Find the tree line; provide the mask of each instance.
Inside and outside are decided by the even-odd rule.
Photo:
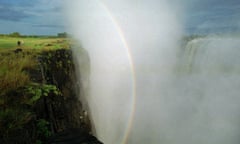
[[[57,38],[65,38],[69,35],[65,32],[61,33],[59,33],[56,35],[22,35],[21,33],[17,32],[13,32],[9,34],[0,34],[1,37],[18,37],[16,38],[22,37],[20,38],[29,37],[33,38],[42,37]]]

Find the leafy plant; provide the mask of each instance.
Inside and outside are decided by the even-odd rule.
[[[44,119],[39,119],[37,122],[37,133],[45,138],[46,138],[50,137],[52,133],[51,132],[49,129],[49,122]]]
[[[8,137],[8,133],[11,131],[13,131],[22,128],[22,126],[28,122],[31,118],[31,113],[20,109],[15,109],[10,108],[0,111],[0,134],[6,137]]]
[[[31,97],[26,103],[31,105],[33,104],[43,96],[48,96],[50,93],[54,93],[56,95],[61,95],[61,93],[59,89],[54,85],[44,84],[33,83],[29,86],[28,86],[26,90],[27,90],[27,94],[30,94],[31,96]]]
[[[37,140],[35,144],[42,144],[42,141],[41,140]]]

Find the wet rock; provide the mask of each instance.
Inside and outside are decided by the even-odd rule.
[[[42,143],[59,144],[73,144],[77,143],[88,144],[102,144],[95,137],[91,135],[92,129],[91,124],[86,111],[83,107],[78,95],[83,94],[81,87],[81,82],[77,82],[75,66],[73,62],[72,53],[70,50],[62,49],[44,52],[37,55],[36,58],[39,64],[34,68],[27,68],[23,69],[29,76],[33,84],[22,87],[17,90],[14,90],[6,94],[5,102],[9,104],[0,107],[1,111],[8,111],[6,118],[0,119],[1,123],[5,121],[9,124],[15,124],[19,127],[13,127],[12,129],[8,129],[8,125],[4,126],[8,132],[4,131],[5,130],[0,131],[0,143],[7,144],[30,144],[35,143],[38,141]],[[60,92],[55,92],[50,88],[56,88]],[[18,121],[14,122],[16,118]]]
[[[73,129],[69,129],[55,135],[49,138],[49,139],[48,143],[51,144],[103,144],[103,143],[99,141],[96,137],[93,136],[88,133],[87,133],[81,129],[76,129],[77,128]]]

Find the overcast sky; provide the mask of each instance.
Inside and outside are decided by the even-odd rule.
[[[0,33],[9,33],[17,31],[23,34],[50,35],[48,34],[54,35],[60,32],[65,32],[65,25],[63,9],[64,7],[64,2],[60,0],[0,0]],[[186,5],[184,14],[185,18],[184,27],[187,33],[211,33],[234,32],[240,32],[240,0],[184,0],[182,1],[189,1],[181,4]],[[70,0],[66,2],[71,2]]]
[[[43,35],[47,35],[52,34],[54,35],[60,32],[64,32],[65,30],[64,26],[63,9],[63,5],[61,1],[62,0],[0,0],[0,33],[4,33],[19,32],[23,34]]]
[[[190,2],[188,2],[185,14],[186,18],[185,23],[185,28],[187,32],[194,33],[211,33],[240,32],[240,1],[238,0],[187,0]]]

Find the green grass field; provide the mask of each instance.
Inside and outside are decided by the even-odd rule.
[[[70,40],[66,38],[41,38],[43,37],[36,38],[32,38],[28,37],[26,38],[0,37],[0,95],[1,95],[11,90],[18,89],[16,88],[21,87],[29,83],[30,83],[30,81],[29,77],[24,70],[25,69],[33,68],[37,65],[36,56],[40,53],[44,51],[54,50],[59,49],[68,49],[70,46]],[[18,53],[16,53],[13,51],[20,48],[21,50],[22,48],[22,52]],[[18,46],[17,42],[19,41],[23,41],[24,43],[19,46]]]
[[[37,82],[31,78],[31,74],[35,76],[35,78],[42,76],[40,72],[35,75],[44,64],[40,63],[38,58],[43,55],[49,58],[52,57],[47,54],[56,51],[54,50],[63,49],[70,49],[70,40],[67,38],[55,38],[39,37],[35,38],[29,37],[23,38],[21,37],[17,38],[5,36],[0,36],[0,141],[4,139],[6,142],[4,143],[11,143],[12,137],[16,138],[15,137],[20,134],[18,132],[25,128],[25,126],[29,125],[36,124],[36,126],[32,126],[37,133],[33,138],[27,138],[28,143],[40,143],[45,140],[47,136],[43,137],[42,135],[49,131],[46,123],[39,128],[39,121],[34,119],[35,114],[34,109],[36,101],[40,99],[41,97],[50,95],[50,93],[54,93],[59,92],[55,95],[60,95],[60,93],[55,85],[45,84],[41,82]],[[19,46],[17,43],[19,41],[25,42]],[[40,131],[44,128],[45,131]],[[39,120],[45,120],[44,118]]]
[[[65,48],[69,48],[69,40],[65,38],[22,38],[4,37],[0,37],[0,52],[3,51],[10,50],[18,48],[25,49],[38,49],[45,50],[54,49]],[[24,43],[19,46],[17,45],[17,41],[23,41]]]

